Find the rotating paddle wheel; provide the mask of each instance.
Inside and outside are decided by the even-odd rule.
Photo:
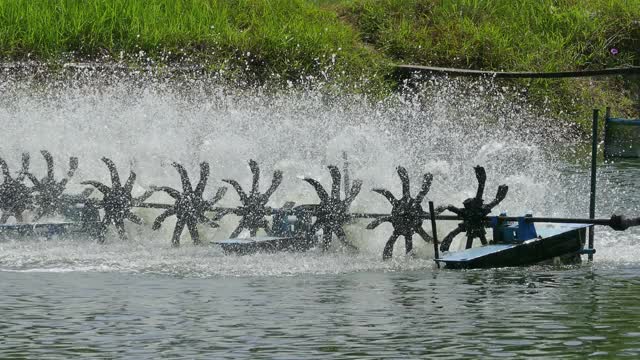
[[[362,180],[355,180],[349,190],[345,189],[345,199],[341,199],[340,192],[342,179],[340,171],[336,166],[330,165],[328,168],[330,172],[332,180],[331,194],[329,194],[317,180],[310,178],[302,179],[313,186],[320,200],[320,204],[315,204],[307,207],[312,215],[317,218],[310,230],[314,233],[321,229],[323,232],[322,249],[326,251],[330,245],[334,233],[344,246],[353,249],[357,249],[354,245],[348,242],[343,227],[346,224],[352,219],[349,209],[351,204],[355,199],[361,190],[362,184]]]
[[[111,186],[92,180],[79,182],[90,186],[80,194],[65,194],[66,188],[78,168],[78,159],[71,156],[65,178],[55,179],[53,158],[47,150],[41,150],[47,166],[46,176],[39,178],[29,172],[30,158],[28,153],[22,153],[21,171],[14,175],[5,161],[0,158],[0,167],[4,180],[0,187],[0,240],[11,234],[48,237],[66,233],[77,233],[103,243],[109,226],[114,225],[120,238],[126,240],[125,221],[142,224],[142,219],[134,213],[138,207],[163,211],[154,220],[152,229],[157,231],[168,217],[176,216],[171,242],[176,247],[186,226],[194,244],[201,244],[198,226],[202,223],[216,229],[224,216],[232,214],[241,218],[230,239],[212,241],[224,251],[242,254],[258,251],[305,251],[317,247],[326,252],[335,235],[344,247],[355,249],[346,236],[344,225],[363,219],[374,219],[365,228],[374,229],[386,221],[392,225],[393,231],[383,249],[383,260],[393,257],[393,248],[399,237],[404,237],[406,253],[411,253],[414,248],[413,238],[417,234],[426,242],[433,242],[436,261],[450,267],[470,267],[507,266],[535,263],[555,256],[593,254],[593,247],[584,248],[586,228],[592,225],[606,225],[617,231],[640,225],[640,219],[614,215],[609,219],[535,218],[531,215],[515,217],[505,215],[490,216],[491,210],[504,200],[508,192],[507,185],[500,185],[493,200],[485,204],[483,198],[486,181],[486,171],[481,165],[474,168],[478,186],[475,196],[464,201],[461,208],[450,205],[436,208],[429,202],[429,214],[421,207],[432,185],[433,177],[430,173],[423,174],[421,186],[414,198],[411,194],[411,185],[407,169],[398,165],[396,169],[402,188],[402,195],[397,199],[388,189],[376,188],[372,190],[385,197],[391,205],[390,214],[353,213],[349,209],[361,190],[362,180],[350,180],[346,155],[343,173],[335,166],[327,166],[332,180],[330,191],[314,178],[303,178],[316,192],[320,203],[297,205],[289,200],[279,209],[266,205],[283,181],[283,172],[275,170],[267,191],[260,193],[260,169],[256,161],[250,159],[249,167],[252,174],[251,191],[247,193],[236,180],[222,179],[237,191],[241,204],[235,207],[214,207],[226,193],[227,187],[219,187],[214,196],[207,200],[204,195],[210,173],[208,162],[200,162],[200,178],[194,188],[184,167],[178,163],[172,164],[180,176],[181,191],[167,186],[153,186],[139,197],[131,195],[137,174],[131,170],[124,184],[113,161],[105,157],[101,159],[109,170]],[[423,228],[423,221],[429,218],[435,235],[436,221],[462,221],[442,241],[440,251],[448,251],[454,238],[461,233],[466,232],[466,251],[438,255],[437,243]],[[25,211],[36,220],[55,215],[65,218],[64,222],[23,224]],[[147,202],[149,198],[158,191],[166,193],[175,200],[172,204]],[[536,233],[535,222],[565,224],[540,233]],[[487,244],[486,227],[493,227],[493,244]],[[88,198],[94,187],[103,195],[101,199]],[[470,250],[476,237],[486,248]],[[252,235],[247,238],[236,238],[245,229]],[[256,237],[259,229],[263,230],[270,236]],[[5,224],[10,217],[14,217],[18,224]],[[33,188],[24,184],[27,177],[33,184]],[[440,215],[447,209],[455,215]],[[317,235],[322,232],[322,239],[318,244]]]
[[[181,178],[182,192],[167,186],[153,187],[152,189],[156,191],[163,191],[176,200],[172,206],[168,206],[164,212],[156,218],[152,227],[153,230],[158,230],[166,219],[171,216],[175,215],[177,219],[172,238],[172,246],[178,246],[180,242],[180,237],[186,225],[194,244],[200,244],[200,237],[198,231],[197,224],[204,223],[213,228],[220,227],[214,220],[206,217],[205,213],[213,210],[213,205],[219,201],[224,195],[227,189],[224,187],[219,188],[213,198],[208,201],[203,198],[203,194],[206,186],[209,175],[209,164],[203,161],[200,165],[200,178],[195,190],[192,186],[191,182],[185,169],[182,165],[174,162],[172,165],[176,168]]]
[[[232,213],[240,217],[240,223],[230,236],[232,238],[236,238],[244,229],[248,229],[251,236],[256,236],[258,230],[263,228],[268,235],[273,235],[266,216],[271,215],[272,209],[266,205],[273,193],[277,190],[283,179],[282,171],[278,170],[274,171],[270,187],[262,195],[259,190],[260,170],[256,161],[250,159],[249,166],[253,175],[251,192],[247,195],[246,193],[237,181],[230,179],[221,180],[231,185],[236,191],[241,201],[242,205],[234,209],[222,209],[218,216],[223,216],[228,213]]]
[[[98,240],[101,243],[105,241],[105,235],[107,227],[111,224],[115,226],[120,238],[125,240],[127,237],[124,225],[124,220],[128,220],[138,225],[142,225],[142,219],[131,212],[132,208],[143,201],[151,195],[151,193],[145,193],[141,198],[134,198],[131,193],[136,177],[135,173],[131,171],[124,185],[122,185],[118,171],[113,161],[105,157],[100,159],[105,163],[110,173],[111,182],[112,186],[110,187],[100,182],[91,180],[81,182],[81,184],[95,187],[103,196],[102,200],[94,203],[94,207],[104,210],[104,215],[101,221],[101,228],[99,233]]]
[[[34,203],[36,210],[34,220],[38,220],[44,217],[60,214],[64,211],[65,205],[65,196],[63,193],[69,180],[73,177],[78,167],[78,157],[70,157],[69,162],[69,169],[66,177],[59,181],[55,180],[54,169],[54,163],[53,158],[47,150],[41,150],[41,153],[45,159],[47,167],[47,173],[45,177],[39,179],[31,173],[27,171],[26,175],[34,185],[32,190],[35,194],[34,199]],[[91,192],[84,193],[88,196]]]
[[[397,200],[389,190],[378,188],[373,189],[373,191],[382,195],[391,203],[392,207],[391,214],[388,216],[380,217],[368,224],[366,229],[374,229],[384,222],[389,222],[393,227],[393,232],[386,244],[383,251],[383,261],[392,257],[393,249],[395,243],[400,236],[404,236],[406,253],[408,254],[412,252],[413,246],[412,237],[417,233],[426,242],[432,242],[433,240],[421,226],[425,218],[422,203],[430,189],[433,177],[430,173],[424,173],[420,192],[413,198],[410,193],[410,180],[406,169],[401,166],[397,166],[397,172],[402,184],[402,197]]]
[[[2,214],[0,218],[0,223],[5,224],[10,217],[14,217],[17,222],[23,222],[23,213],[27,210],[31,208],[33,204],[31,196],[32,190],[24,184],[24,180],[28,173],[30,161],[30,157],[28,153],[22,153],[22,168],[14,179],[5,160],[0,158],[0,167],[2,171],[4,180],[0,187],[0,210],[2,210]]]
[[[440,251],[448,251],[452,241],[460,233],[465,232],[467,237],[466,246],[467,249],[471,248],[474,239],[478,237],[483,245],[487,245],[486,233],[485,228],[490,226],[487,216],[495,206],[505,199],[508,191],[508,186],[504,185],[499,186],[494,200],[484,205],[483,195],[486,181],[486,173],[484,168],[480,166],[474,167],[478,185],[477,191],[475,197],[464,200],[463,204],[463,208],[458,208],[452,205],[449,205],[443,208],[452,212],[459,216],[462,220],[455,229],[448,234],[443,240],[440,247]]]

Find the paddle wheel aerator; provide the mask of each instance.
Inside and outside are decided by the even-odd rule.
[[[47,150],[41,150],[47,166],[45,176],[39,178],[29,170],[30,158],[28,153],[22,154],[21,170],[14,175],[6,162],[0,158],[3,181],[0,187],[0,236],[6,237],[14,233],[25,235],[39,234],[48,236],[70,232],[80,232],[101,243],[105,242],[108,230],[112,225],[121,239],[126,239],[125,220],[143,226],[143,219],[135,213],[138,208],[154,209],[160,211],[150,228],[158,230],[168,218],[175,216],[176,222],[171,239],[172,246],[178,246],[185,227],[195,245],[201,243],[198,225],[204,224],[215,229],[224,217],[233,216],[238,218],[238,224],[228,240],[213,242],[227,251],[239,252],[291,250],[298,251],[318,247],[325,252],[336,237],[342,246],[357,251],[356,246],[349,241],[344,230],[345,225],[361,219],[373,219],[365,228],[374,229],[384,222],[390,223],[394,230],[383,248],[383,259],[391,259],[397,238],[404,237],[406,253],[413,253],[413,237],[417,234],[426,242],[436,244],[436,260],[450,265],[469,264],[472,254],[462,260],[437,256],[436,220],[460,221],[457,227],[442,240],[440,251],[448,251],[454,238],[462,232],[466,233],[466,248],[472,250],[473,240],[479,238],[485,253],[481,258],[497,254],[489,247],[510,244],[511,253],[539,245],[537,240],[562,238],[571,233],[570,239],[578,238],[577,243],[568,245],[566,251],[576,253],[584,249],[584,241],[579,239],[583,227],[566,225],[563,231],[544,236],[533,227],[535,222],[608,225],[619,231],[640,224],[640,218],[630,219],[615,215],[610,219],[571,219],[495,216],[490,216],[491,211],[507,196],[507,185],[499,185],[495,198],[486,204],[483,199],[486,180],[486,170],[480,166],[474,168],[478,186],[475,196],[464,201],[461,208],[450,205],[434,208],[430,201],[430,213],[424,211],[423,204],[434,180],[432,174],[424,173],[416,197],[412,196],[408,171],[402,165],[396,168],[402,187],[402,194],[398,199],[387,189],[376,188],[371,189],[389,201],[392,210],[388,214],[354,213],[349,209],[360,193],[363,184],[361,180],[351,180],[346,155],[343,171],[333,165],[328,166],[332,186],[326,190],[318,180],[306,177],[302,179],[313,187],[320,201],[316,204],[296,204],[288,200],[281,208],[268,206],[269,200],[283,181],[283,173],[279,170],[274,171],[269,187],[262,193],[260,189],[260,167],[256,161],[249,160],[249,168],[252,175],[251,190],[247,193],[238,181],[229,178],[221,181],[234,187],[241,203],[235,207],[215,206],[226,194],[227,187],[219,187],[211,199],[205,199],[204,194],[209,181],[210,169],[208,162],[200,162],[200,177],[194,188],[185,167],[178,163],[172,163],[180,178],[181,190],[165,186],[153,186],[136,198],[132,193],[137,175],[131,170],[124,184],[113,161],[105,157],[101,158],[109,171],[111,186],[90,179],[79,183],[90,186],[78,194],[66,194],[67,186],[78,168],[78,158],[70,157],[66,177],[60,180],[55,179],[53,157]],[[150,197],[159,192],[168,194],[174,200],[173,204],[149,202]],[[60,223],[41,223],[42,219],[61,216],[69,221]],[[432,235],[428,234],[422,225],[425,219],[432,219]],[[486,235],[486,228],[493,228],[491,245]],[[37,223],[24,223],[25,213]],[[245,231],[249,233],[250,238],[237,238]],[[12,217],[18,224],[5,224]],[[267,236],[257,237],[259,231],[263,231]],[[441,215],[448,210],[455,215]],[[501,248],[500,253],[508,253]]]

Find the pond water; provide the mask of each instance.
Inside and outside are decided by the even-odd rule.
[[[139,358],[391,358],[547,357],[583,358],[589,356],[636,358],[640,353],[639,305],[637,301],[640,282],[638,266],[614,266],[597,262],[592,265],[564,268],[539,268],[468,271],[438,271],[431,269],[385,271],[375,270],[320,275],[223,277],[201,278],[115,272],[1,272],[0,305],[3,316],[0,330],[3,340],[0,346],[4,358],[67,358],[71,356]]]
[[[347,236],[361,249],[357,254],[341,251],[229,256],[212,246],[192,246],[186,234],[177,250],[169,245],[173,223],[166,223],[158,233],[149,229],[157,211],[137,211],[147,225],[127,224],[128,242],[111,235],[103,246],[83,239],[0,241],[0,358],[325,358],[449,358],[498,357],[611,358],[640,356],[640,230],[620,232],[597,228],[595,262],[576,265],[460,271],[436,270],[430,246],[416,242],[417,257],[404,257],[402,240],[396,246],[394,260],[381,262],[381,251],[392,229],[385,224],[374,231],[364,231],[365,221],[347,225]],[[388,212],[387,200],[368,190],[384,186],[396,194],[401,190],[394,166],[407,166],[415,189],[423,171],[434,173],[434,183],[428,198],[439,204],[458,204],[476,191],[472,166],[479,164],[488,168],[487,199],[492,197],[499,183],[510,185],[509,195],[500,207],[515,215],[532,209],[536,215],[585,217],[588,199],[588,161],[583,154],[586,142],[572,136],[569,129],[505,95],[505,90],[490,84],[440,84],[438,91],[415,97],[399,97],[375,103],[357,96],[327,97],[324,92],[309,90],[267,95],[258,90],[238,91],[204,81],[192,81],[186,91],[160,81],[143,82],[99,77],[97,84],[92,80],[39,83],[4,79],[0,84],[6,95],[0,102],[0,155],[16,170],[23,151],[32,152],[32,171],[44,173],[44,161],[37,156],[40,149],[51,150],[57,164],[66,164],[69,156],[80,156],[80,168],[69,184],[68,193],[82,191],[81,179],[109,180],[101,156],[113,158],[124,177],[130,167],[139,174],[133,193],[140,194],[151,185],[179,186],[178,174],[169,164],[173,161],[183,162],[194,178],[199,161],[209,161],[213,170],[207,194],[213,194],[223,178],[237,178],[245,187],[251,180],[246,162],[250,157],[260,162],[266,182],[275,168],[283,170],[286,178],[269,203],[276,207],[291,199],[299,203],[316,203],[316,194],[299,176],[313,176],[326,185],[331,181],[325,165],[339,162],[343,151],[349,152],[353,176],[364,180],[363,192],[352,205],[355,211]],[[640,163],[623,161],[600,165],[597,214],[606,218],[613,213],[640,214]],[[227,237],[238,221],[229,216],[217,230],[200,230],[205,241]],[[229,191],[221,205],[238,206],[237,196]],[[55,172],[60,177],[67,171],[62,165]],[[158,196],[152,201],[167,202],[171,199]],[[454,225],[442,223],[443,233]]]

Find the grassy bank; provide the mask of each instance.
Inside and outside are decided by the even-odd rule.
[[[395,62],[437,66],[490,70],[550,72],[640,65],[640,0],[471,0],[451,1],[397,0],[355,0],[333,2],[334,9],[359,31],[362,40]],[[633,98],[640,94],[640,78],[626,79],[613,77],[593,79],[527,80],[514,82],[530,91],[528,96],[538,103],[546,103],[554,112],[563,112],[588,122],[590,110],[594,106],[610,105],[626,116],[639,116],[640,99]]]
[[[435,0],[130,0],[0,0],[0,58],[7,60],[98,60],[159,63],[163,64],[195,62],[257,80],[274,77],[293,81],[308,75],[336,79],[348,85],[366,77],[374,91],[384,91],[391,86],[387,80],[393,63],[401,63],[507,71],[561,71],[633,65],[640,65],[640,0],[461,0],[457,1]],[[525,87],[534,101],[543,102],[555,111],[581,115],[595,103],[612,105],[622,114],[631,116],[637,103],[632,97],[640,92],[638,84],[619,78],[596,80],[552,80],[520,81],[515,84]]]
[[[359,75],[372,64],[381,64],[384,58],[362,44],[356,31],[342,22],[335,12],[320,8],[315,4],[303,0],[238,1],[218,0],[0,0],[0,57],[9,60],[30,58],[40,60],[74,59],[91,60],[118,60],[166,64],[195,62],[205,64],[213,69],[225,69],[237,72],[249,71],[254,78],[263,78],[275,75],[287,79],[297,79],[304,75],[318,75],[329,68],[338,73]]]

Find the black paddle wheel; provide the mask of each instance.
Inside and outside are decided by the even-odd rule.
[[[121,184],[120,178],[116,167],[112,160],[103,156],[102,160],[109,169],[112,186],[110,187],[100,182],[91,180],[81,182],[81,184],[90,185],[94,187],[103,194],[103,199],[93,205],[97,208],[101,208],[105,213],[101,221],[101,228],[99,233],[98,240],[102,244],[105,240],[105,235],[107,227],[112,224],[116,227],[119,237],[123,240],[127,238],[124,226],[124,220],[128,220],[138,225],[142,224],[142,220],[136,215],[131,212],[132,208],[142,202],[151,195],[151,192],[147,192],[139,198],[133,198],[131,192],[137,175],[131,170],[125,185]]]
[[[360,219],[376,219],[367,224],[367,229],[374,229],[384,222],[390,223],[394,230],[384,246],[383,261],[392,258],[394,245],[400,237],[404,237],[406,253],[411,254],[414,248],[413,239],[417,233],[425,242],[433,242],[437,254],[437,244],[422,226],[425,219],[430,218],[435,233],[436,221],[462,221],[442,241],[440,251],[447,252],[457,234],[466,233],[466,249],[471,248],[476,238],[486,246],[486,228],[492,226],[501,237],[493,240],[513,243],[515,247],[526,240],[525,246],[514,251],[526,251],[525,257],[505,255],[497,262],[488,260],[481,266],[499,266],[541,261],[551,256],[575,255],[579,250],[592,255],[594,251],[591,241],[588,249],[583,249],[585,226],[575,226],[581,224],[609,226],[616,231],[640,225],[640,217],[630,218],[614,215],[609,219],[578,219],[537,217],[489,216],[492,210],[505,199],[509,188],[505,185],[498,186],[495,198],[486,204],[483,198],[487,176],[484,167],[474,166],[478,186],[475,196],[464,200],[461,208],[450,205],[434,210],[431,201],[429,214],[421,207],[432,185],[433,175],[424,172],[417,195],[412,197],[409,175],[404,167],[398,166],[396,170],[401,182],[402,194],[398,199],[388,189],[376,188],[372,190],[385,197],[391,205],[390,213],[352,213],[349,209],[361,190],[362,180],[350,180],[349,165],[345,153],[343,172],[337,166],[328,166],[331,178],[331,189],[326,189],[316,179],[304,178],[316,191],[320,203],[297,205],[289,200],[280,208],[267,206],[268,202],[283,181],[283,172],[275,170],[270,184],[263,194],[260,190],[260,167],[251,159],[248,164],[252,175],[251,191],[245,191],[236,180],[223,179],[237,191],[241,204],[235,207],[216,207],[228,188],[220,187],[210,199],[203,198],[211,170],[207,162],[200,163],[200,178],[194,187],[182,164],[172,163],[180,177],[181,190],[165,186],[153,186],[139,197],[131,196],[137,174],[131,170],[126,181],[122,181],[114,162],[104,156],[102,160],[109,170],[111,186],[92,180],[79,182],[88,186],[79,194],[65,194],[69,182],[77,172],[79,159],[70,156],[66,175],[56,179],[53,156],[47,151],[41,150],[46,163],[46,174],[41,178],[29,172],[30,156],[23,152],[20,172],[11,172],[6,161],[0,158],[0,169],[3,179],[0,185],[0,239],[12,234],[24,238],[49,238],[76,234],[103,243],[110,226],[114,226],[121,239],[126,239],[125,220],[142,225],[142,219],[132,212],[135,207],[160,210],[151,227],[157,231],[169,217],[176,216],[176,221],[171,240],[172,246],[178,246],[186,226],[194,244],[200,244],[199,224],[219,228],[218,221],[228,214],[239,216],[239,223],[228,239],[211,242],[224,250],[242,254],[260,251],[305,251],[319,246],[326,252],[335,236],[343,247],[357,249],[346,237],[345,226]],[[537,235],[533,223],[573,224],[560,227],[562,231],[545,239],[565,242],[559,248]],[[437,261],[453,267],[466,267],[477,259],[462,252],[435,256]],[[165,192],[174,199],[173,204],[146,202],[157,191]],[[37,220],[56,215],[65,221],[41,222]],[[233,239],[246,229],[252,236],[248,239]],[[102,198],[89,198],[95,188],[102,194]],[[270,237],[256,237],[259,230],[264,230]],[[489,247],[490,256],[503,251]],[[24,218],[34,218],[36,222],[24,224]],[[5,224],[13,216],[17,224]],[[437,215],[446,210],[456,215]],[[542,247],[531,248],[534,241]],[[27,186],[27,177],[33,185]]]
[[[322,250],[328,250],[334,233],[344,246],[353,249],[357,248],[347,241],[343,226],[349,222],[352,218],[349,209],[351,204],[355,199],[361,190],[362,184],[362,180],[354,180],[350,189],[345,188],[345,200],[341,199],[340,192],[342,179],[340,171],[336,166],[330,165],[328,168],[330,172],[332,180],[331,194],[329,195],[319,182],[311,178],[302,179],[314,187],[320,200],[319,204],[310,205],[305,207],[317,218],[311,230],[315,232],[322,229],[323,233]]]
[[[494,200],[484,205],[483,195],[486,181],[486,173],[484,168],[480,166],[474,167],[478,185],[477,193],[475,197],[466,199],[463,203],[463,208],[458,208],[452,205],[449,205],[443,208],[450,211],[462,218],[462,222],[451,232],[443,239],[440,248],[441,251],[448,251],[452,241],[460,233],[465,232],[467,237],[466,248],[472,248],[473,240],[478,237],[483,245],[487,244],[485,227],[489,227],[487,216],[495,206],[496,206],[506,197],[508,190],[508,185],[502,185],[499,186]]]
[[[405,248],[407,254],[411,253],[413,246],[412,237],[417,233],[425,242],[432,242],[433,240],[422,227],[424,219],[424,212],[422,206],[422,202],[430,189],[433,177],[430,173],[423,174],[423,180],[420,191],[415,198],[411,197],[410,190],[410,183],[407,171],[404,167],[398,166],[397,171],[402,184],[402,197],[397,200],[389,190],[377,188],[372,190],[382,195],[392,204],[391,215],[378,218],[370,223],[366,229],[374,229],[382,223],[387,222],[391,223],[393,227],[393,232],[386,244],[383,251],[383,261],[392,257],[393,247],[399,236],[403,236],[405,240]]]
[[[224,195],[227,189],[225,187],[219,188],[214,197],[208,201],[203,198],[203,194],[206,186],[209,175],[209,164],[203,161],[200,165],[200,179],[194,190],[188,176],[187,172],[182,165],[174,162],[172,165],[176,168],[181,178],[182,192],[167,186],[157,187],[151,189],[158,191],[163,191],[176,200],[172,206],[168,206],[164,212],[155,219],[152,229],[159,230],[163,222],[169,217],[175,215],[177,219],[172,238],[172,246],[179,246],[181,235],[186,225],[194,244],[200,244],[200,239],[197,226],[200,223],[205,223],[214,228],[220,227],[215,221],[215,219],[206,218],[205,212],[213,210],[213,205],[219,201]]]
[[[0,210],[2,210],[2,214],[0,218],[0,223],[6,223],[10,217],[14,217],[17,222],[23,222],[23,213],[27,210],[32,207],[32,200],[31,196],[32,190],[24,184],[24,180],[28,173],[30,161],[30,157],[28,153],[22,153],[22,166],[21,170],[15,178],[11,174],[8,166],[5,160],[0,158],[0,167],[2,171],[4,180],[0,187]]]
[[[34,202],[36,209],[34,220],[38,220],[46,216],[50,216],[62,213],[67,208],[64,193],[68,182],[73,176],[78,167],[78,157],[70,157],[69,162],[69,169],[66,177],[59,181],[55,180],[54,169],[54,163],[53,158],[47,150],[41,150],[41,153],[45,159],[47,167],[47,173],[45,177],[39,179],[31,173],[26,174],[33,184]]]
[[[251,192],[247,195],[246,193],[237,181],[230,179],[221,180],[231,185],[236,191],[241,201],[242,205],[234,209],[225,209],[220,212],[218,216],[223,216],[228,213],[232,213],[240,217],[240,223],[230,236],[230,238],[236,238],[245,229],[250,230],[250,236],[256,236],[258,230],[262,228],[268,235],[272,235],[266,216],[271,215],[271,208],[266,206],[269,199],[279,186],[283,179],[282,171],[278,170],[274,171],[270,186],[265,193],[261,194],[259,189],[260,171],[258,164],[253,160],[249,160],[249,166],[253,175]]]

